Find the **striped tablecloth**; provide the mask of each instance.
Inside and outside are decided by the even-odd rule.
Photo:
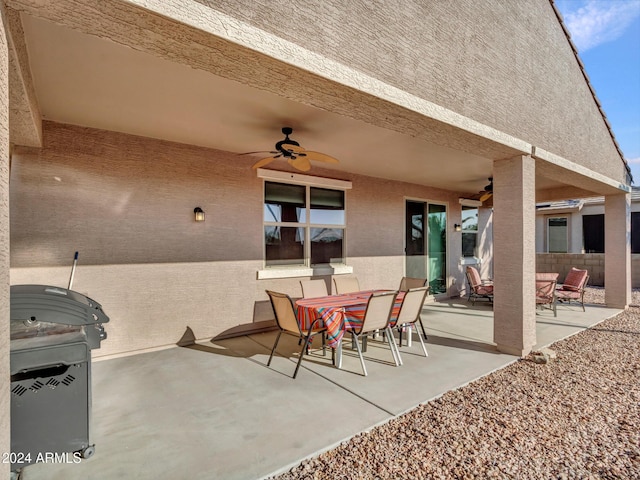
[[[389,290],[368,290],[348,294],[336,295],[296,300],[298,322],[303,330],[307,330],[314,320],[321,318],[327,328],[327,344],[331,347],[336,347],[347,329],[359,328],[362,324],[367,303],[372,294],[384,292]],[[392,313],[392,318],[397,318],[404,296],[404,292],[399,292]]]

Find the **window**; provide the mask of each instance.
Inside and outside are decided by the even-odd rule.
[[[477,257],[478,217],[478,208],[469,206],[462,205],[462,221],[461,225],[462,229],[462,257]]]
[[[631,253],[640,253],[640,212],[632,212],[631,215]]]
[[[287,266],[312,266],[344,263],[345,209],[345,191],[306,185],[295,185],[270,181],[266,181],[264,199],[264,229],[265,261],[266,267]]]
[[[604,253],[605,236],[604,223],[604,214],[598,214],[594,215],[583,215],[583,247],[585,253]]]
[[[547,239],[548,253],[568,253],[568,217],[549,217],[547,220]]]

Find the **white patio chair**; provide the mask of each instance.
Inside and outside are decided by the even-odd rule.
[[[411,289],[423,287],[427,285],[427,278],[403,277],[400,283],[399,291],[405,292]]]
[[[300,281],[304,298],[314,298],[319,297],[328,296],[327,286],[325,280],[320,279],[310,280],[304,280]]]
[[[319,327],[318,325],[321,321],[320,317],[312,323],[306,332],[301,329],[297,319],[294,307],[293,302],[289,296],[285,294],[266,290],[271,302],[274,311],[277,324],[280,330],[274,343],[267,365],[269,367],[282,333],[286,333],[298,337],[305,342],[300,353],[296,368],[292,377],[295,379],[299,369],[305,352],[308,348],[312,337],[326,331],[325,326]],[[325,351],[325,346],[323,341],[323,354]]]
[[[337,276],[333,278],[335,289],[337,294],[343,294],[356,292],[360,291],[359,283],[357,277],[353,276],[346,277],[344,276]]]
[[[399,352],[393,335],[390,326],[391,315],[397,294],[397,291],[374,294],[369,298],[364,316],[363,322],[360,328],[348,330],[352,336],[359,356],[364,375],[367,376],[367,372],[360,344],[359,339],[380,330],[385,331],[388,339],[390,349],[396,366],[402,365],[402,361],[399,357]]]
[[[425,299],[430,289],[429,286],[411,289],[405,294],[401,308],[396,321],[391,327],[399,329],[399,342],[402,347],[402,333],[403,329],[408,329],[407,335],[411,335],[412,328],[414,327],[416,322],[419,322],[423,333],[417,332],[425,357],[429,356],[428,355],[425,344],[423,340],[427,338],[425,329],[421,318],[421,314]]]

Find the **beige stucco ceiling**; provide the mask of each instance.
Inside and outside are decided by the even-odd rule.
[[[123,46],[108,40],[85,34],[22,14],[30,67],[42,119],[121,132],[224,150],[237,153],[271,149],[283,136],[280,130],[286,125],[294,128],[293,138],[309,150],[321,151],[339,159],[338,170],[415,183],[472,194],[482,189],[491,175],[492,163],[490,159],[429,143],[424,140],[289,100],[274,94]],[[536,188],[551,188],[558,185],[550,179],[538,179]]]

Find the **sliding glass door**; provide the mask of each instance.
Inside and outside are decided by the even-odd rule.
[[[446,226],[447,216],[446,205],[433,203],[408,200],[406,204],[405,258],[407,277],[428,278],[428,283],[431,287],[431,294],[436,295],[446,293],[447,286],[446,249]]]

